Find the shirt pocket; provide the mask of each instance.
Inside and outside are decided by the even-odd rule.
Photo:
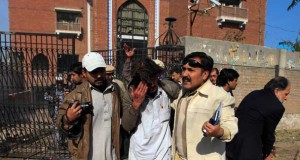
[[[213,114],[214,109],[215,107],[215,103],[209,100],[203,100],[199,101],[199,99],[197,102],[197,100],[193,102],[190,102],[190,103],[187,109],[188,112],[195,112],[203,114]]]
[[[170,120],[171,112],[170,114],[170,109],[162,109],[159,114],[159,118],[161,123],[165,122]]]

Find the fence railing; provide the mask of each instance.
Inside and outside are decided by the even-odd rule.
[[[75,37],[58,37],[54,34],[11,33],[0,32],[0,118],[0,157],[15,157],[24,158],[47,159],[67,159],[71,157],[66,147],[66,141],[55,125],[55,113],[59,105],[59,101],[50,101],[45,98],[46,92],[55,96],[58,91],[56,77],[61,74],[66,74],[68,68],[75,59]]]
[[[61,85],[64,83],[55,79],[59,76],[63,76],[64,82],[67,82],[68,67],[75,62],[75,37],[58,37],[54,34],[7,33],[0,32],[0,118],[0,157],[12,157],[42,159],[70,159],[71,156],[67,149],[66,139],[60,131],[55,127],[55,121],[58,107],[63,98]],[[166,72],[174,65],[179,63],[183,57],[184,51],[182,47],[177,47],[165,46],[167,47],[147,48],[137,48],[132,61],[139,61],[144,58],[149,57],[153,59],[159,59],[165,63]],[[101,50],[100,52],[104,57],[107,63],[115,66],[117,70],[116,75],[119,79],[123,79],[121,75],[126,56],[123,50]]]

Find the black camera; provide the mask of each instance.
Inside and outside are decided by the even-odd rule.
[[[82,110],[82,113],[85,113],[83,114],[91,112],[93,109],[93,105],[89,102],[80,103],[79,100],[77,105],[79,105]],[[72,101],[69,105],[69,107],[71,107],[75,101],[73,103]]]
[[[80,106],[82,110],[83,113],[87,113],[92,111],[93,109],[93,105],[91,103],[88,102],[80,104]]]

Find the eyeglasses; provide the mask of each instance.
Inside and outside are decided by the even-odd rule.
[[[187,64],[192,67],[196,67],[203,68],[205,67],[199,62],[192,59],[188,59],[183,61],[183,65]]]

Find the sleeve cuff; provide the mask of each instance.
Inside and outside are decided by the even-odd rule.
[[[73,127],[73,126],[77,124],[78,121],[77,120],[72,122],[69,121],[66,115],[64,115],[62,119],[63,125],[65,129],[69,129]]]
[[[222,128],[224,132],[223,136],[219,137],[220,140],[230,140],[231,138],[231,134],[228,128],[226,127],[222,127]]]

